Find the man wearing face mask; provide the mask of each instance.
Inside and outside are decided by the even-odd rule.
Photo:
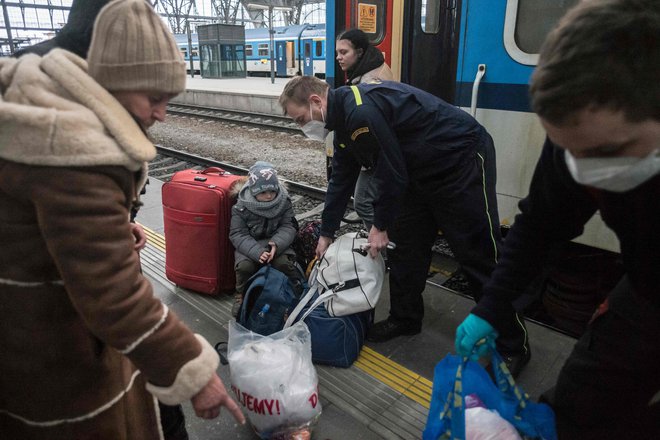
[[[370,328],[368,339],[375,342],[386,341],[400,335],[413,335],[420,332],[424,311],[422,295],[431,259],[431,249],[439,229],[443,233],[470,282],[475,298],[479,300],[482,286],[495,266],[501,239],[495,190],[495,152],[491,137],[481,125],[467,113],[432,95],[408,85],[389,81],[343,87],[330,91],[326,83],[312,77],[299,77],[289,81],[280,98],[280,104],[310,138],[323,139],[329,129],[335,131],[333,170],[328,187],[322,219],[321,237],[316,252],[320,257],[331,243],[362,167],[373,169],[374,219],[369,233],[370,251],[374,256],[392,240],[398,246],[388,252],[390,268],[390,317]],[[516,374],[529,359],[525,330],[514,310],[509,308],[507,329],[501,332],[496,344]]]
[[[560,372],[555,388],[543,396],[555,409],[559,439],[660,438],[660,246],[660,86],[656,70],[660,63],[660,4],[654,0],[584,0],[568,13],[546,39],[530,88],[533,107],[540,117],[548,137],[531,183],[530,193],[520,204],[521,213],[507,236],[501,258],[489,283],[484,287],[483,298],[456,331],[456,350],[464,356],[486,354],[473,351],[479,339],[495,337],[506,317],[503,313],[537,273],[550,249],[581,234],[585,223],[599,210],[603,221],[617,234],[626,273],[597,312]]]

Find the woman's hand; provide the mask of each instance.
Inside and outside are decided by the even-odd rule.
[[[146,234],[142,226],[136,223],[131,223],[131,231],[135,239],[135,243],[134,248],[137,253],[146,246],[147,238]]]
[[[212,419],[216,417],[220,414],[220,410],[223,406],[231,413],[235,420],[241,424],[245,424],[245,418],[237,404],[229,395],[226,390],[224,385],[216,373],[212,377],[207,385],[194,396],[192,397],[191,402],[197,416],[206,419]]]

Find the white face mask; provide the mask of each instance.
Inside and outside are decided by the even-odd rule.
[[[321,108],[322,117],[323,121],[314,120],[312,116],[312,112],[311,101],[310,103],[310,121],[301,128],[303,132],[308,138],[319,141],[324,141],[328,135],[330,131],[325,128],[325,118],[323,108]]]
[[[581,158],[576,158],[565,149],[565,159],[568,169],[575,181],[582,184],[614,192],[623,192],[630,191],[653,177],[660,172],[660,149],[656,149],[644,158],[634,157]]]

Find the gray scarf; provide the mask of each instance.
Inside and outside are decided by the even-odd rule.
[[[250,212],[258,216],[270,219],[274,218],[282,214],[287,207],[288,194],[283,185],[280,185],[277,195],[273,200],[264,202],[256,200],[250,191],[249,185],[245,185],[238,194],[238,203],[245,207]]]

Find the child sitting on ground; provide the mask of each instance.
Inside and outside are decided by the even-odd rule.
[[[293,222],[294,214],[291,201],[285,188],[278,183],[277,172],[271,163],[258,161],[250,168],[246,183],[239,191],[237,203],[233,206],[229,237],[235,248],[236,291],[232,314],[236,319],[243,300],[249,278],[264,264],[270,264],[291,278],[298,278],[299,274],[296,265],[296,255],[291,246],[297,232]]]

